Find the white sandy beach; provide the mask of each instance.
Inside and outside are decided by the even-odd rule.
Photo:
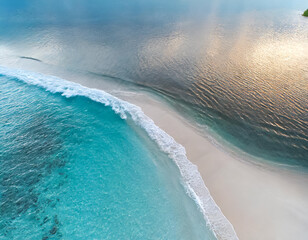
[[[216,203],[234,227],[239,239],[246,240],[306,240],[308,236],[308,175],[271,166],[260,166],[244,160],[240,160],[222,150],[201,134],[169,106],[161,101],[153,98],[149,95],[142,93],[126,92],[125,87],[120,84],[113,84],[107,83],[97,78],[87,79],[83,77],[77,78],[71,75],[59,72],[53,73],[52,69],[41,67],[39,63],[29,66],[22,61],[18,63],[9,64],[8,67],[20,68],[58,76],[65,79],[78,82],[88,87],[99,88],[141,107],[146,114],[154,120],[156,124],[186,148],[188,159],[197,165],[204,181]]]
[[[206,185],[210,191],[212,196],[224,214],[233,225],[237,234],[239,239],[250,240],[289,240],[293,239],[302,240],[307,239],[308,235],[308,176],[278,168],[270,166],[259,166],[252,163],[239,160],[231,156],[217,147],[206,138],[201,136],[189,123],[179,116],[176,112],[157,101],[143,96],[138,97],[126,97],[126,100],[142,107],[145,113],[153,119],[157,125],[173,137],[186,148],[188,159],[197,165]]]

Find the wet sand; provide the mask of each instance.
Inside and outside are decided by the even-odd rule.
[[[186,148],[188,159],[197,165],[202,177],[212,196],[225,215],[234,227],[239,239],[250,240],[288,240],[293,239],[302,240],[307,239],[308,233],[308,175],[270,165],[262,164],[263,165],[255,164],[249,161],[241,160],[222,150],[205,137],[193,127],[177,113],[172,109],[159,101],[151,98],[143,94],[139,95],[123,95],[122,98],[141,107],[146,114],[154,120],[157,125],[165,131]]]
[[[208,138],[195,129],[190,123],[162,101],[152,97],[148,94],[138,91],[137,87],[103,81],[97,77],[80,76],[78,72],[74,74],[56,70],[49,66],[43,66],[39,63],[31,64],[20,60],[19,62],[14,61],[9,64],[0,63],[4,66],[24,69],[57,76],[68,80],[78,82],[88,87],[101,89],[141,107],[146,114],[153,119],[156,124],[186,148],[188,159],[198,166],[199,171],[214,200],[234,227],[239,239],[250,240],[288,240],[293,239],[306,240],[308,235],[308,175],[274,166],[265,164],[259,165],[245,159],[239,159],[233,156],[228,151],[219,147]]]

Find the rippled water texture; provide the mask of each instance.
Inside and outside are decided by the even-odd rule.
[[[180,181],[180,173],[171,160],[143,135],[136,132],[129,124],[129,120],[124,120],[111,109],[84,97],[65,98],[59,94],[52,94],[42,89],[24,84],[14,78],[1,75],[0,80],[0,239],[173,239],[216,239],[207,227],[203,217],[194,201],[190,199]]]
[[[116,77],[144,85],[171,97],[180,111],[185,111],[203,126],[207,126],[232,144],[253,155],[277,162],[300,166],[308,166],[308,118],[307,114],[308,100],[308,19],[301,16],[302,11],[307,8],[307,0],[287,1],[283,0],[267,1],[237,0],[185,1],[140,1],[136,0],[130,1],[14,1],[4,0],[0,6],[0,63],[23,61],[38,61],[74,71],[78,70]]]

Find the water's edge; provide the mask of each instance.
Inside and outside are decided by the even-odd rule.
[[[142,128],[152,140],[154,140],[161,150],[166,153],[175,163],[178,167],[185,183],[187,192],[190,197],[194,199],[203,215],[207,223],[217,238],[217,239],[228,240],[238,239],[233,226],[223,214],[211,196],[208,189],[205,185],[196,165],[190,162],[187,158],[185,148],[174,140],[171,136],[154,124],[153,120],[144,114],[140,107],[127,102],[101,90],[88,88],[76,83],[72,82],[53,76],[49,76],[28,71],[12,69],[0,67],[0,74],[17,79],[31,85],[35,85],[45,89],[47,91],[54,93],[61,93],[64,97],[83,96],[110,107],[125,120],[128,116],[133,120],[135,124]]]

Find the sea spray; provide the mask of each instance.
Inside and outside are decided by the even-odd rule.
[[[166,153],[175,163],[178,167],[183,178],[189,196],[195,200],[207,223],[214,233],[217,239],[228,240],[238,239],[233,227],[223,214],[213,199],[204,183],[196,165],[192,164],[187,158],[185,148],[177,142],[163,130],[156,126],[153,120],[144,114],[141,108],[111,95],[101,90],[88,88],[76,83],[64,80],[57,77],[40,74],[27,71],[11,69],[0,67],[0,74],[25,82],[25,83],[41,87],[50,92],[55,93],[60,93],[67,98],[75,96],[83,96],[110,107],[124,119],[130,116],[137,125],[144,129],[151,139],[155,141],[161,150]]]

